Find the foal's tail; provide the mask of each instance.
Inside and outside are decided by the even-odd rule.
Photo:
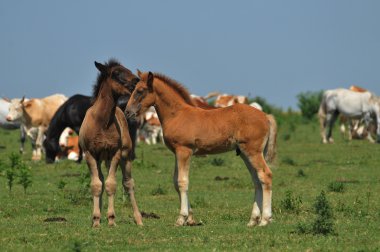
[[[269,134],[266,145],[264,151],[264,156],[266,161],[270,163],[273,162],[276,157],[276,148],[277,128],[277,124],[275,119],[273,115],[267,114],[269,115],[266,115],[270,125],[269,128]]]

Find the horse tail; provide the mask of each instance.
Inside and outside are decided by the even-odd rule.
[[[325,127],[326,111],[327,110],[326,107],[325,94],[323,94],[320,106],[318,112],[319,121],[320,125],[320,129],[322,137],[323,137]]]
[[[271,163],[275,160],[276,156],[276,149],[277,129],[277,124],[275,119],[273,115],[269,114],[267,115],[266,115],[269,122],[269,134],[264,151],[264,156],[266,161],[270,163]]]

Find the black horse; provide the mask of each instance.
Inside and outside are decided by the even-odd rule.
[[[53,117],[51,121],[48,129],[46,133],[46,137],[43,144],[45,149],[46,157],[46,162],[50,163],[54,162],[55,158],[61,151],[59,144],[59,138],[64,129],[68,127],[74,130],[78,134],[87,110],[92,105],[92,101],[90,96],[86,96],[77,94],[69,98],[57,111]],[[134,153],[137,128],[137,122],[134,120],[128,120],[129,132],[133,143],[132,158],[133,160],[135,157],[135,151]],[[129,99],[129,97],[121,97],[118,101],[118,105],[124,112],[124,110]],[[81,162],[82,158],[82,152],[79,145],[80,152],[77,162]]]

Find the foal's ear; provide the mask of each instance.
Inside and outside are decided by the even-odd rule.
[[[151,93],[153,90],[153,83],[154,77],[152,73],[153,72],[149,72],[148,74],[147,83],[148,88]]]
[[[23,103],[25,99],[25,94],[20,101],[20,105],[21,104]]]
[[[142,73],[138,68],[137,70],[137,74],[141,79],[142,77]]]
[[[107,71],[107,67],[104,65],[95,61],[96,62],[94,62],[97,69],[102,73],[106,73]]]

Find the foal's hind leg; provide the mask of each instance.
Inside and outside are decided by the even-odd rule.
[[[108,170],[108,174],[107,178],[105,182],[105,186],[108,198],[108,209],[107,213],[108,225],[111,226],[115,226],[115,217],[114,202],[114,198],[116,191],[117,184],[116,179],[116,172],[117,168],[120,158],[120,152],[117,152],[110,161],[106,162],[106,165]]]
[[[178,162],[177,157],[175,163],[175,168],[173,176],[173,181],[176,192],[177,191],[179,197],[180,203],[181,201],[181,196],[178,183]],[[180,225],[184,225],[187,224],[191,226],[196,224],[196,223],[193,216],[193,211],[191,207],[189,199],[188,200],[188,216],[184,223]]]
[[[101,171],[101,162],[97,162],[97,161],[87,150],[86,155],[86,161],[88,165],[91,177],[91,188],[93,199],[93,227],[97,227],[100,226],[101,213],[102,201],[102,194],[104,189],[103,182],[104,180],[103,175]]]
[[[272,188],[272,173],[270,169],[267,165],[262,153],[257,151],[251,152],[247,151],[241,148],[244,152],[245,157],[243,159],[247,165],[247,167],[250,171],[253,180],[256,182],[255,185],[257,191],[255,194],[255,204],[254,202],[251,218],[247,226],[253,226],[257,224],[260,218],[259,226],[264,226],[268,224],[271,220],[272,216],[271,204]],[[260,211],[261,213],[261,220],[260,217]]]
[[[251,175],[252,180],[254,184],[255,190],[255,195],[254,200],[253,207],[250,220],[247,225],[248,226],[250,227],[255,226],[259,224],[261,219],[261,215],[263,200],[263,196],[262,185],[259,179],[256,171],[247,157],[242,153],[241,152],[241,156],[246,165],[247,168]]]
[[[181,208],[180,210],[180,214],[176,222],[176,226],[182,226],[188,223],[190,220],[192,225],[194,221],[192,215],[189,221],[189,216],[190,210],[188,198],[189,171],[190,165],[190,157],[192,153],[191,149],[183,148],[178,148],[176,151],[176,168],[174,176],[174,184],[176,189],[179,194]]]
[[[120,163],[121,168],[123,177],[122,182],[125,192],[128,192],[133,211],[135,221],[137,225],[141,226],[143,225],[141,213],[140,212],[137,205],[134,192],[134,180],[131,173],[132,168],[132,164],[131,160],[123,158],[121,158]]]

